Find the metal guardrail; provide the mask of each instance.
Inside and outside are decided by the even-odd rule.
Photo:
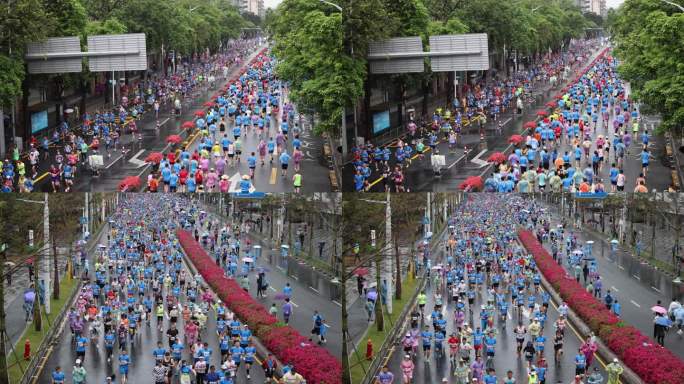
[[[426,271],[423,271],[419,277],[420,283],[413,293],[408,305],[405,306],[398,319],[404,319],[404,321],[395,323],[393,327],[389,332],[378,352],[375,359],[371,363],[365,376],[361,384],[372,384],[378,371],[382,368],[381,365],[389,349],[396,343],[397,335],[403,334],[403,332],[410,319],[410,311],[415,307],[418,294],[423,290],[428,279],[425,278]],[[434,249],[439,243],[437,239],[441,238],[448,227],[445,222],[444,227],[437,236],[433,236],[435,243],[431,244],[431,249]]]
[[[49,357],[48,351],[52,350],[48,347],[53,344],[56,338],[63,330],[64,323],[68,310],[74,302],[82,287],[83,282],[80,278],[76,287],[73,291],[60,312],[55,318],[51,326],[37,350],[37,353],[30,361],[19,384],[29,384],[35,382],[42,371],[43,367],[39,368],[39,364]],[[108,223],[104,222],[99,230],[91,238],[91,243],[87,247],[88,251],[92,251],[96,246],[97,240]]]

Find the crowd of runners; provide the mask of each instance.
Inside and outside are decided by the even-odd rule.
[[[164,192],[229,192],[239,188],[230,185],[231,173],[241,173],[240,191],[254,190],[255,172],[271,172],[271,167],[280,166],[280,176],[293,186],[294,192],[298,193],[302,186],[301,164],[304,157],[301,130],[293,104],[287,102],[287,86],[275,76],[275,57],[262,53],[248,67],[245,73],[229,85],[226,92],[220,95],[206,113],[202,113],[195,121],[195,126],[200,132],[196,149],[184,148],[167,153],[161,161],[159,171]],[[148,178],[148,190],[155,191],[163,189],[158,185],[157,174]]]
[[[406,134],[394,142],[387,145],[375,145],[371,142],[352,149],[352,161],[355,171],[353,182],[356,191],[363,191],[368,189],[375,179],[380,178],[386,190],[405,191],[405,170],[414,160],[429,161],[429,156],[423,156],[428,152],[439,154],[439,143],[448,142],[449,152],[461,144],[461,136],[476,125],[482,133],[488,119],[498,121],[497,130],[500,135],[503,128],[498,115],[513,108],[519,114],[533,102],[532,94],[545,84],[554,87],[574,74],[573,70],[590,56],[598,44],[595,40],[574,41],[565,52],[548,54],[528,69],[517,72],[505,79],[498,78],[488,81],[484,77],[475,84],[465,84],[462,99],[455,98],[452,105],[445,108],[437,108],[430,120],[427,116],[421,121],[410,121],[406,128]]]
[[[277,369],[282,369],[284,382],[295,384],[304,383],[302,378],[291,366],[279,367],[272,355],[259,360],[252,330],[232,313],[208,288],[199,274],[193,275],[185,265],[175,232],[179,227],[194,232],[197,240],[216,256],[217,262],[225,267],[228,275],[243,279],[254,277],[259,281],[265,281],[264,271],[250,269],[250,262],[241,262],[238,272],[238,260],[249,254],[249,247],[240,247],[240,230],[229,227],[217,228],[197,206],[180,197],[131,195],[122,202],[110,221],[106,244],[99,245],[91,263],[87,262],[89,258],[82,252],[75,263],[74,274],[86,281],[68,315],[68,322],[74,354],[74,367],[56,367],[51,376],[53,384],[85,383],[89,373],[83,366],[84,359],[100,359],[107,374],[106,383],[140,383],[140,374],[151,375],[143,381],[157,384],[192,383],[226,384],[246,381],[258,370],[267,382],[273,382]],[[128,377],[130,369],[136,365],[138,359],[154,359],[155,363],[151,372],[138,373],[137,377]],[[141,351],[141,333],[156,332],[156,348]],[[288,305],[289,300],[283,300],[282,318],[286,323],[292,312]],[[215,332],[208,330],[208,322],[215,323]],[[213,351],[210,345],[218,345],[218,350]],[[245,289],[250,289],[247,280]]]
[[[193,61],[185,61],[170,75],[153,75],[147,80],[141,80],[131,86],[123,85],[121,91],[122,97],[116,107],[106,110],[84,113],[76,120],[65,119],[59,126],[42,136],[33,136],[27,141],[28,149],[22,153],[16,145],[11,147],[2,167],[3,180],[1,188],[3,192],[30,192],[34,190],[34,181],[43,175],[41,173],[46,167],[52,191],[70,191],[76,177],[84,172],[96,172],[100,169],[90,161],[92,155],[108,157],[119,151],[125,153],[131,149],[120,143],[123,137],[130,135],[128,142],[142,139],[141,131],[137,125],[144,114],[153,114],[159,127],[159,113],[168,106],[178,117],[185,108],[190,108],[194,99],[198,99],[204,90],[215,88],[219,82],[227,79],[230,69],[241,64],[256,48],[258,41],[254,39],[246,40],[240,39],[231,42],[223,52],[210,56],[204,55]],[[80,115],[75,110],[72,115]]]
[[[597,346],[595,335],[573,343],[580,346],[573,349],[565,347],[570,327],[567,319],[568,307],[565,302],[553,307],[551,295],[541,287],[541,277],[534,260],[517,240],[517,226],[532,228],[545,224],[529,206],[530,202],[517,197],[513,199],[490,195],[471,196],[468,202],[457,209],[450,224],[448,237],[433,255],[426,246],[413,259],[419,273],[426,271],[427,287],[417,295],[416,305],[412,308],[407,330],[396,349],[402,356],[400,363],[383,367],[375,381],[381,384],[423,382],[423,378],[413,376],[419,365],[446,365],[444,378],[436,379],[451,383],[530,383],[561,382],[566,383],[617,384],[623,369],[618,361],[611,362],[601,369],[596,357]],[[510,354],[502,345],[508,345],[511,335],[515,340],[516,354]],[[578,249],[576,244],[569,243],[566,248],[572,256]],[[556,232],[561,239],[570,235],[562,226]],[[560,366],[574,366],[572,375]]]
[[[635,185],[628,192],[648,192],[647,181],[649,166],[654,157],[650,149],[651,132],[641,124],[641,117],[638,106],[629,96],[627,85],[622,82],[617,73],[617,60],[609,54],[603,57],[575,84],[562,93],[549,117],[540,116],[537,123],[509,156],[500,160],[499,166],[485,181],[485,191],[508,192],[516,191],[522,193],[538,191],[620,192],[625,191],[627,185]],[[628,165],[634,167],[641,165],[636,179],[629,180],[625,171],[631,157],[636,157],[640,163]]]

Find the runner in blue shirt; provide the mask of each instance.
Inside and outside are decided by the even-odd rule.
[[[286,150],[280,155],[279,160],[281,164],[282,171],[282,175],[283,177],[287,176],[287,171],[289,163],[289,161],[291,157],[287,152]]]
[[[61,367],[57,366],[52,374],[52,384],[63,384],[65,380],[65,376],[64,372],[61,371]]]
[[[127,377],[129,369],[130,358],[125,349],[124,349],[119,356],[119,372],[121,376],[121,383],[123,384],[127,381]]]
[[[254,362],[255,357],[256,353],[256,349],[252,341],[250,341],[247,347],[244,348],[245,356],[246,369],[247,379],[250,379],[250,369]]]

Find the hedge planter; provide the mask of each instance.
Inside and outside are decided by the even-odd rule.
[[[667,349],[662,347],[634,327],[627,325],[606,308],[604,304],[591,295],[554,260],[532,232],[525,230],[519,230],[518,235],[521,242],[533,257],[537,266],[542,274],[568,305],[606,344],[621,360],[645,382],[651,384],[684,384],[684,362]]]
[[[178,230],[176,234],[181,246],[204,279],[232,312],[252,329],[256,336],[281,362],[294,366],[295,370],[305,378],[307,383],[322,384],[341,384],[342,372],[341,363],[324,348],[308,342],[308,338],[302,335],[294,329],[281,323],[248,293],[243,290],[235,280],[224,276],[224,271],[210,258],[202,247],[194,238],[191,233],[183,230]]]

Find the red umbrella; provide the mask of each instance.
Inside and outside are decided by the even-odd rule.
[[[514,143],[512,144],[518,145],[524,140],[523,136],[517,134],[513,134],[509,139],[509,143]]]
[[[141,183],[140,177],[136,176],[128,176],[121,181],[119,185],[119,189],[121,192],[132,191],[136,190],[140,187]]]
[[[537,116],[544,116],[544,117],[548,115],[548,112],[543,110],[538,110],[536,113]]]
[[[506,160],[506,156],[501,152],[495,152],[491,155],[490,155],[487,161],[493,163],[500,164],[505,162]]]
[[[194,122],[190,121],[187,121],[183,123],[182,126],[183,129],[189,129],[194,128]]]
[[[548,107],[551,108],[555,108],[557,105],[557,103],[552,101],[550,101],[545,104],[547,108]]]
[[[145,162],[150,163],[159,164],[163,158],[163,154],[159,152],[153,152],[149,154],[145,160]]]
[[[359,268],[353,271],[354,276],[355,275],[360,276],[364,276],[368,274],[369,272],[367,268]]]
[[[212,107],[214,106],[214,102],[208,101],[204,103],[203,106],[206,107]]]
[[[183,139],[178,135],[171,135],[166,138],[167,143],[172,143],[177,144],[183,141]]]
[[[198,110],[194,112],[194,115],[198,117],[202,117],[206,115],[206,112],[203,110]]]
[[[461,190],[477,191],[481,191],[483,188],[483,181],[481,177],[479,176],[470,176],[464,181],[460,184],[458,188]]]
[[[557,100],[559,100],[563,98],[563,94],[558,94],[553,97]]]
[[[537,124],[537,122],[535,121],[529,121],[524,124],[524,128],[528,129],[532,129],[536,128]]]

